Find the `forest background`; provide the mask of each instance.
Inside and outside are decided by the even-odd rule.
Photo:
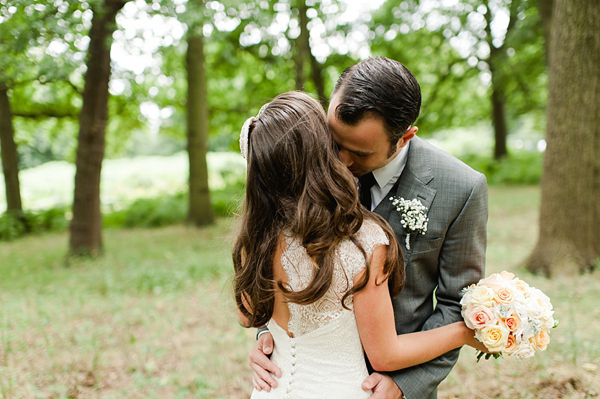
[[[490,186],[488,273],[511,270],[551,296],[561,323],[547,352],[521,364],[507,359],[476,364],[468,349],[441,388],[440,397],[596,397],[600,392],[597,291],[600,242],[600,177],[599,96],[600,12],[598,3],[581,0],[422,0],[418,1],[282,0],[242,1],[129,0],[50,1],[0,0],[0,140],[4,181],[0,181],[0,386],[0,398],[247,397],[251,385],[246,360],[255,334],[238,326],[231,297],[231,245],[236,215],[244,192],[245,163],[239,154],[238,133],[244,120],[277,94],[289,90],[306,90],[325,105],[336,79],[345,68],[366,57],[381,55],[401,61],[417,76],[423,93],[423,107],[417,123],[419,135],[487,175]]]

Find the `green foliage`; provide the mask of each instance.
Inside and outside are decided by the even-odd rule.
[[[540,183],[542,171],[543,154],[536,152],[519,152],[521,153],[510,154],[509,156],[498,161],[495,161],[488,156],[474,155],[475,154],[460,156],[461,160],[466,163],[474,169],[484,173],[490,185],[508,184],[515,185],[530,185]]]
[[[117,218],[122,220],[122,227],[158,227],[173,224],[181,223],[185,220],[187,209],[186,195],[178,194],[173,196],[164,196],[153,198],[138,199],[124,210],[116,213],[122,213],[122,216],[118,214]],[[115,219],[109,219],[106,223],[116,223]]]
[[[66,217],[68,210],[65,208],[51,208],[51,209],[33,212],[24,212],[20,213],[6,212],[0,216],[0,241],[10,241],[21,237],[27,234],[33,234],[52,231],[62,231],[66,229],[68,222]]]
[[[184,223],[187,215],[188,199],[187,194],[183,193],[172,195],[164,195],[156,197],[138,199],[124,209],[119,211],[108,212],[103,217],[103,223],[105,227],[111,227],[116,228],[125,227],[130,228],[134,227],[151,228]],[[233,184],[227,185],[224,189],[216,190],[211,192],[211,200],[214,212],[217,216],[228,217],[236,214],[241,203],[244,187],[243,183],[238,182]]]
[[[546,68],[544,57],[544,46],[540,18],[532,0],[501,0],[494,3],[490,12],[480,0],[466,0],[459,2],[424,3],[417,0],[409,0],[401,2],[387,1],[374,14],[369,26],[372,38],[371,49],[374,54],[391,57],[404,63],[415,75],[420,83],[423,96],[422,111],[417,123],[422,133],[427,135],[436,130],[460,126],[472,126],[484,120],[491,120],[490,92],[493,81],[502,89],[510,130],[522,115],[533,114],[539,126],[543,120],[543,113],[546,102]],[[511,5],[516,5],[516,11],[510,33],[497,32],[495,26],[500,19],[507,18]],[[491,39],[486,31],[487,17],[494,28]],[[490,43],[493,37],[494,71],[490,68],[491,54]]]
[[[6,241],[13,240],[25,234],[26,230],[25,218],[24,215],[18,215],[11,213],[5,212],[0,218],[0,241]]]

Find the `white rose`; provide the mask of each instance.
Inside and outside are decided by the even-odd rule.
[[[470,303],[475,306],[482,306],[490,308],[495,305],[494,296],[494,291],[490,288],[486,286],[480,285],[476,285],[472,291],[470,299]]]
[[[531,357],[535,354],[535,349],[533,345],[528,341],[524,341],[524,342],[519,343],[515,349],[511,354],[512,357],[515,357],[519,359],[523,359]]]
[[[526,309],[526,313],[529,319],[542,320],[544,315],[544,310],[540,302],[536,297],[532,295],[526,299],[525,304]]]
[[[530,286],[524,281],[517,278],[513,280],[517,290],[519,292],[524,296],[522,297],[528,297],[530,294],[530,290],[531,292]]]

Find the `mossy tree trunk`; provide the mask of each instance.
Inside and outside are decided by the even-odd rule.
[[[19,214],[22,212],[22,204],[20,191],[17,147],[14,138],[14,132],[12,118],[12,113],[8,93],[8,87],[4,84],[0,82],[0,145],[2,157],[2,168],[4,176],[7,205],[7,211]]]
[[[206,70],[205,69],[204,40],[202,33],[201,25],[194,27],[189,27],[187,42],[188,46],[186,57],[186,63],[188,90],[187,95],[187,138],[189,162],[189,190],[188,223],[198,226],[214,223],[214,215],[211,205],[208,178],[208,170],[206,158],[208,147],[209,121]]]
[[[528,261],[528,270],[535,272],[542,272],[547,275],[572,274],[590,269],[600,258],[600,23],[600,2],[585,0],[545,0],[543,17],[552,19],[543,23],[549,27],[547,41],[549,68],[549,95],[547,111],[546,149],[541,187],[542,191],[538,242]]]
[[[100,205],[100,186],[101,170],[105,146],[105,133],[108,120],[108,104],[110,71],[110,54],[112,35],[116,28],[115,17],[127,0],[106,0],[95,8],[89,35],[90,40],[86,65],[85,83],[83,95],[83,102],[79,120],[78,145],[76,155],[76,170],[73,209],[73,218],[70,225],[70,233],[69,250],[71,255],[98,256],[102,250],[102,219]]]

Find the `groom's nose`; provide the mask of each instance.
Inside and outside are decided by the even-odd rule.
[[[340,149],[340,155],[342,159],[346,166],[346,167],[350,167],[353,163],[352,157],[350,153],[346,150],[342,149]]]

